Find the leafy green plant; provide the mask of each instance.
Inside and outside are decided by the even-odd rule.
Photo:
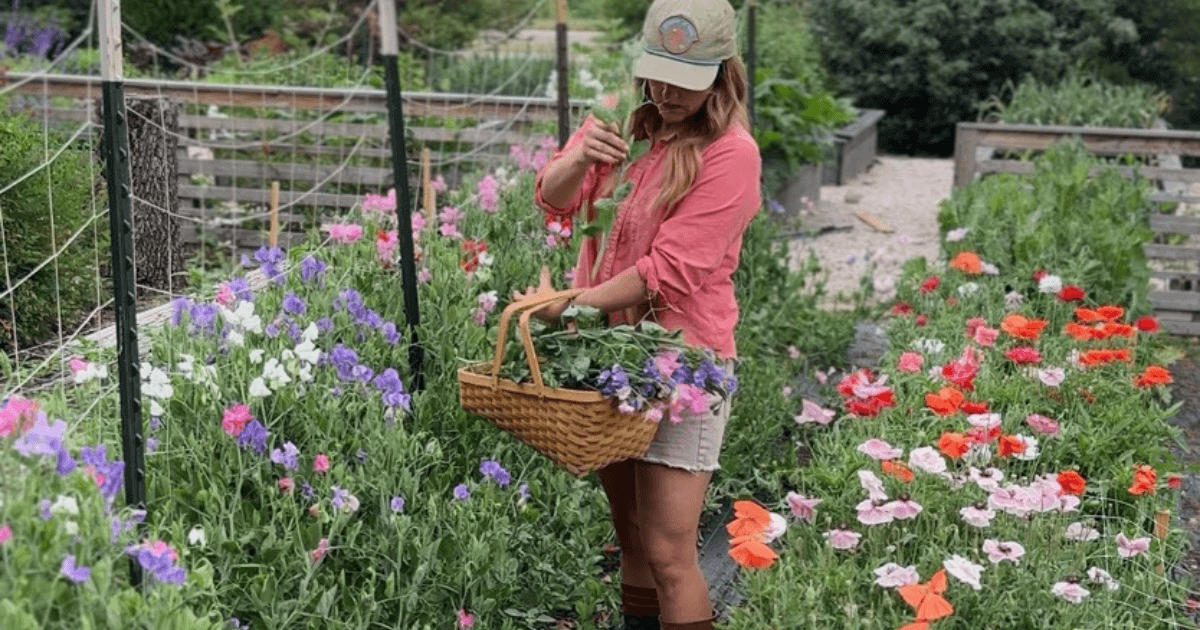
[[[1030,77],[1016,86],[1011,81],[1005,84],[1003,97],[994,95],[980,105],[980,120],[990,122],[1074,126],[1150,128],[1169,108],[1169,96],[1149,85],[1117,85],[1075,69],[1057,83],[1046,83]]]
[[[809,93],[798,80],[775,78],[776,69],[761,68],[755,85],[756,115],[754,132],[763,158],[763,178],[766,191],[778,190],[804,164],[823,164],[826,150],[832,143],[832,135],[835,130],[854,120],[857,115],[846,100],[834,98],[832,94],[825,92]]]
[[[553,57],[530,53],[524,54],[511,54],[495,51],[490,54],[480,53],[461,57],[439,58],[434,80],[438,91],[469,94],[495,94],[513,96],[542,96],[551,73],[557,64]]]

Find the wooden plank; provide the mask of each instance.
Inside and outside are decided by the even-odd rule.
[[[264,220],[263,216],[249,217],[240,217],[215,208],[191,207],[190,202],[182,204],[176,213],[189,218],[199,219],[199,221],[191,222],[184,225],[209,225],[213,226],[228,225],[238,225],[253,220]],[[312,222],[315,217],[300,213],[280,212],[278,215],[281,226],[296,225],[304,225]],[[253,212],[249,214],[261,215],[261,212]]]
[[[1170,169],[1144,166],[1137,169],[1143,178],[1154,180],[1164,180],[1194,182],[1200,182],[1200,169]],[[986,160],[979,163],[977,171],[984,174],[991,173],[1030,174],[1035,173],[1035,166],[1033,162],[1014,160]],[[1091,175],[1095,175],[1107,169],[1115,169],[1127,177],[1131,177],[1134,171],[1133,167],[1119,166],[1094,166],[1090,171]]]
[[[853,214],[865,223],[872,227],[876,232],[887,233],[892,233],[894,230],[883,221],[871,214],[864,211],[857,211]]]
[[[193,115],[182,115],[179,120],[182,128],[252,133],[274,132],[280,134],[307,134],[322,137],[337,136],[385,140],[389,137],[386,124],[339,123],[272,119],[223,118]],[[477,128],[455,129],[423,127],[409,127],[412,137],[423,142],[448,142],[478,144],[501,144],[505,146],[522,143],[528,140],[530,136],[518,132]]]
[[[215,200],[265,204],[269,202],[269,191],[260,189],[245,189],[213,186],[205,187],[186,185],[179,185],[179,199]],[[362,195],[335,194],[305,191],[281,191],[281,203],[287,205],[336,207],[337,208],[352,208],[362,200]]]
[[[1200,260],[1200,247],[1176,246],[1148,243],[1142,246],[1147,256],[1151,258],[1171,260]]]
[[[844,139],[852,139],[877,126],[878,122],[886,115],[886,110],[868,109],[858,110],[859,116],[857,120],[836,131],[834,135]]]
[[[1176,291],[1151,291],[1149,297],[1151,303],[1156,309],[1176,311],[1200,312],[1200,293],[1196,292]]]
[[[210,105],[267,108],[336,110],[350,112],[386,113],[386,94],[384,90],[222,84],[152,79],[126,79],[122,85],[127,96],[164,96],[184,102]],[[516,118],[533,121],[557,121],[557,103],[555,99],[542,98],[419,92],[408,92],[404,94],[405,113],[409,116],[435,116],[460,119],[507,119]],[[98,99],[101,93],[101,80],[99,76],[23,73],[0,74],[0,87],[10,86],[15,93],[32,95]],[[569,102],[574,116],[580,116],[592,105],[588,101],[576,99]]]
[[[1148,195],[1149,200],[1157,202],[1173,203],[1200,204],[1200,196],[1194,196],[1183,193],[1175,193],[1164,191],[1159,191]]]
[[[328,179],[330,183],[346,183],[376,186],[381,185],[392,176],[392,169],[357,166],[319,165],[283,163],[266,163],[243,160],[198,160],[197,159],[179,159],[179,176],[200,175],[305,182],[321,182]]]
[[[979,131],[969,128],[966,123],[959,123],[956,127],[954,158],[955,158],[953,188],[965,186],[973,181],[979,167],[976,161],[976,150],[978,146],[980,135]]]
[[[1185,271],[1160,270],[1151,272],[1151,277],[1156,279],[1173,280],[1184,282],[1189,281],[1193,282],[1200,281],[1200,273]]]
[[[184,244],[197,244],[215,239],[219,242],[232,243],[250,248],[256,248],[267,243],[269,235],[265,231],[259,230],[252,230],[234,227],[209,227],[200,231],[186,230],[180,236]],[[305,233],[290,231],[281,231],[278,236],[280,246],[287,247],[303,242],[307,237]]]
[[[1184,321],[1178,321],[1167,319],[1160,319],[1160,325],[1168,332],[1172,334],[1190,336],[1200,336],[1200,322]]]
[[[1177,233],[1200,234],[1200,217],[1185,216],[1161,214],[1151,214],[1149,218],[1150,227],[1155,231],[1161,233]]]
[[[1078,135],[1085,144],[1095,152],[1132,153],[1146,154],[1161,153],[1200,156],[1200,132],[1192,131],[1121,128],[1087,127],[1017,124],[977,123],[961,122],[956,129],[980,132],[982,144],[999,148],[1020,149],[1043,149],[1066,136]]]

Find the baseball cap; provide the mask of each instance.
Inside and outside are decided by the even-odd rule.
[[[634,65],[634,75],[639,78],[657,80],[691,90],[705,90],[715,81],[721,62],[738,54],[736,14],[727,0],[655,0],[649,8],[643,29],[643,52]]]

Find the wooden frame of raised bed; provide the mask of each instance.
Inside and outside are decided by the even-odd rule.
[[[1142,176],[1156,182],[1159,190],[1148,196],[1153,201],[1191,205],[1197,209],[1196,215],[1176,214],[1151,214],[1150,227],[1156,234],[1155,241],[1144,245],[1151,262],[1187,265],[1188,270],[1158,269],[1152,271],[1152,277],[1162,283],[1161,288],[1151,287],[1150,300],[1163,327],[1171,333],[1200,336],[1200,245],[1194,242],[1177,245],[1164,243],[1166,235],[1186,235],[1200,242],[1200,195],[1188,194],[1189,187],[1200,182],[1200,168],[1183,168],[1181,156],[1200,157],[1200,132],[1157,129],[1112,128],[972,123],[961,122],[956,127],[954,187],[966,186],[978,176],[994,173],[1031,174],[1034,170],[1033,162],[1005,159],[989,159],[991,153],[1007,151],[1043,150],[1065,137],[1078,136],[1093,154],[1107,156],[1132,154],[1151,157],[1154,165],[1138,168]],[[1119,167],[1120,171],[1128,177],[1134,172],[1128,167]]]
[[[886,114],[885,110],[869,109],[860,109],[858,113],[858,119],[834,133],[834,158],[832,166],[825,165],[823,179],[823,184],[842,186],[858,175],[866,171],[877,157],[877,127],[879,122]]]

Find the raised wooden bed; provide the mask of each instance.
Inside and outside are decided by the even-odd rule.
[[[838,130],[835,134],[834,156],[833,163],[825,166],[823,173],[823,184],[842,186],[868,169],[877,156],[877,124],[886,114],[885,110],[864,109],[858,110],[859,116],[858,120]]]
[[[1157,190],[1148,196],[1152,201],[1184,204],[1178,208],[1194,207],[1192,213],[1153,214],[1149,226],[1158,234],[1154,242],[1144,245],[1152,264],[1152,277],[1156,280],[1149,297],[1164,328],[1175,334],[1200,335],[1200,215],[1200,195],[1189,194],[1189,189],[1200,183],[1200,169],[1183,167],[1180,156],[1200,156],[1200,132],[1157,129],[1109,128],[998,124],[990,123],[959,123],[956,130],[954,187],[970,184],[977,177],[995,173],[1031,174],[1035,171],[1033,162],[1007,159],[989,159],[991,155],[1008,151],[1043,150],[1065,137],[1077,136],[1096,155],[1115,156],[1128,154],[1149,157],[1151,165],[1138,169],[1142,176],[1155,182]],[[1166,242],[1167,235],[1183,235],[1183,242],[1174,244]],[[1120,171],[1127,177],[1132,175],[1133,169],[1120,166]]]

